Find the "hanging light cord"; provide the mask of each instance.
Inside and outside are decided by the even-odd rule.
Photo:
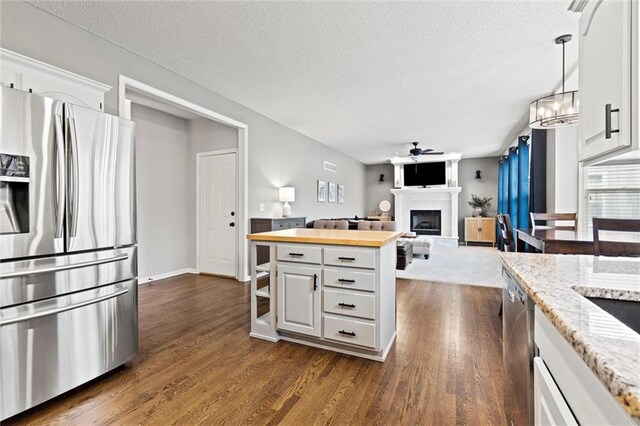
[[[565,46],[566,42],[564,39],[562,42],[563,55],[562,58],[562,91],[564,94],[565,90]]]

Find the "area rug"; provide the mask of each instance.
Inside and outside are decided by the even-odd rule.
[[[410,265],[404,270],[396,270],[397,278],[482,286],[495,287],[502,287],[504,282],[501,276],[501,261],[497,249],[488,247],[468,246],[449,247],[436,245],[432,248],[430,257],[427,261],[421,256],[416,255]]]

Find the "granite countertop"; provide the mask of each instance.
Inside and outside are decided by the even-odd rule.
[[[624,258],[601,258],[583,255],[556,255],[513,253],[501,253],[505,268],[511,273],[559,331],[622,406],[636,421],[640,421],[640,335],[583,296],[634,301],[640,302],[640,259]]]

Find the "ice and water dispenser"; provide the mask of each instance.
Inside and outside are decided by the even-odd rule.
[[[0,234],[29,233],[29,157],[25,156],[15,155],[0,153]]]

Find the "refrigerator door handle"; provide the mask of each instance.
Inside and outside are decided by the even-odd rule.
[[[54,238],[63,238],[63,230],[65,205],[64,192],[65,160],[64,146],[63,117],[59,114],[55,114],[55,153],[56,157],[55,188],[55,221]]]
[[[74,238],[77,234],[78,218],[78,197],[79,175],[78,152],[77,135],[75,121],[72,117],[68,117],[70,144],[69,154],[70,166],[69,174],[71,175],[69,193],[69,208],[71,221],[70,225],[69,236]]]
[[[61,313],[82,307],[94,304],[114,298],[125,294],[129,292],[129,288],[124,288],[113,293],[86,301],[74,304],[35,313],[12,318],[4,320],[0,320],[0,326],[4,326],[8,325],[32,320]]]
[[[27,269],[8,273],[0,275],[0,279],[7,279],[39,274],[55,272],[84,267],[98,265],[126,260],[130,256],[126,253],[121,253],[115,256],[107,258],[75,263],[71,264],[55,266],[37,269]]]

